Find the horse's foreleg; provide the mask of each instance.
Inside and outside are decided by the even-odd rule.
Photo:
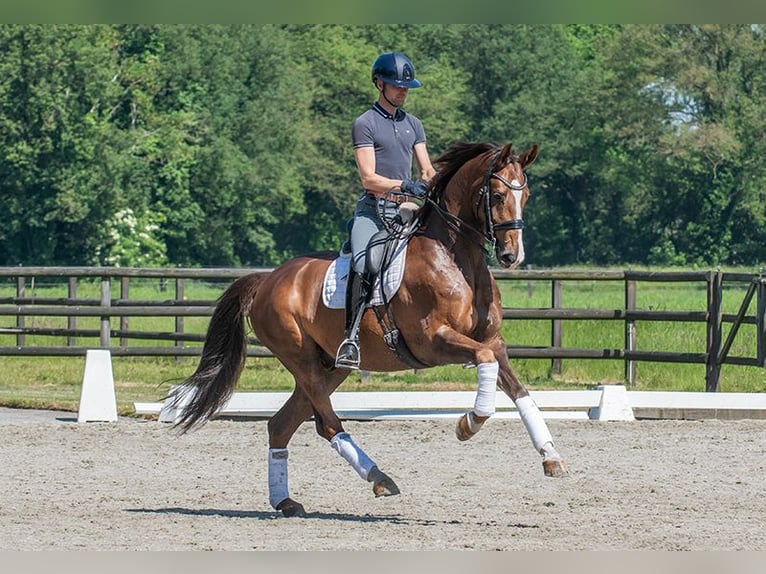
[[[562,477],[568,474],[565,462],[554,446],[553,438],[539,409],[531,396],[527,395],[514,401],[521,418],[536,450],[543,456],[543,466],[545,475],[552,477]]]
[[[543,466],[545,475],[552,477],[563,477],[569,475],[562,456],[556,450],[552,436],[539,408],[527,391],[512,371],[507,358],[499,357],[501,366],[498,380],[500,387],[514,402],[520,417],[529,435],[534,447],[543,457]]]
[[[470,439],[481,429],[483,425],[495,412],[495,404],[499,366],[497,361],[486,363],[481,363],[477,366],[478,386],[473,410],[463,415],[458,421],[456,428],[457,439],[463,441]]]

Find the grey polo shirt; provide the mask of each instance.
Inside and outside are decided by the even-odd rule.
[[[354,121],[352,129],[352,142],[354,148],[367,147],[374,147],[376,166],[375,173],[393,179],[404,179],[412,177],[412,163],[413,149],[415,145],[427,141],[422,123],[417,117],[398,109],[394,117],[381,106],[376,101],[372,107],[361,115]]]

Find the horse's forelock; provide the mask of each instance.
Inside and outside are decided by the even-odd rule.
[[[519,155],[514,151],[512,147],[512,143],[507,143],[500,151],[496,162],[495,169],[497,170],[501,169],[512,163],[519,162]]]

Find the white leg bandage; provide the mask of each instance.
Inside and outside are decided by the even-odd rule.
[[[499,366],[498,362],[480,363],[477,368],[478,376],[478,386],[474,409],[476,415],[485,417],[492,416],[495,412],[495,406]]]
[[[366,454],[361,448],[354,443],[349,434],[344,431],[335,435],[330,442],[331,446],[335,450],[351,465],[361,478],[367,480],[369,474],[372,468],[376,465]]]
[[[277,505],[284,500],[289,497],[288,484],[288,452],[286,448],[270,448],[268,458],[268,475],[269,501],[272,507],[276,509]]]
[[[518,399],[515,403],[516,407],[530,437],[534,447],[538,452],[542,453],[546,444],[550,442],[552,446],[553,439],[538,407],[531,397],[528,395]]]

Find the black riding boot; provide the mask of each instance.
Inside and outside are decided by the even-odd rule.
[[[359,369],[360,361],[360,354],[358,332],[363,312],[367,302],[368,290],[368,280],[366,276],[359,276],[350,268],[346,294],[346,318],[344,339],[338,349],[336,357],[335,366],[339,368]]]

